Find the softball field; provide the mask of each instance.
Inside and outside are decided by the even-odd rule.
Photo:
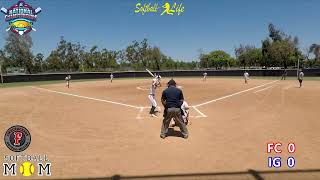
[[[170,137],[163,139],[159,137],[162,120],[162,113],[156,118],[149,117],[148,113],[150,105],[147,96],[149,92],[150,79],[115,79],[112,84],[107,80],[79,82],[71,82],[71,88],[66,88],[64,83],[6,88],[0,88],[0,134],[4,135],[5,131],[12,126],[18,124],[28,128],[32,136],[31,145],[23,154],[47,154],[52,164],[52,179],[89,177],[88,178],[139,179],[271,179],[320,179],[320,140],[319,136],[320,122],[320,85],[319,81],[304,81],[302,88],[298,88],[298,82],[294,80],[279,81],[281,80],[253,79],[247,84],[240,78],[209,78],[205,82],[198,78],[176,78],[179,87],[183,90],[186,101],[192,106],[190,112],[192,124],[188,126],[190,134],[189,139],[180,138],[178,129],[172,129]],[[276,169],[268,168],[267,156],[276,156],[275,152],[269,155],[266,151],[266,144],[271,141],[277,141],[285,143],[294,142],[296,146],[295,158],[296,164],[294,168],[283,167]],[[168,78],[162,78],[162,87],[157,89],[157,102],[161,105],[160,98]],[[0,142],[1,156],[13,154],[4,144]],[[284,158],[291,156],[285,151],[280,155]]]

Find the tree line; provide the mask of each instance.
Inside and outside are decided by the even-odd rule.
[[[261,41],[261,47],[258,48],[254,46],[250,45],[246,45],[240,44],[240,46],[234,49],[235,53],[235,59],[225,52],[220,50],[216,50],[206,54],[200,54],[200,61],[201,67],[221,69],[222,68],[238,67],[247,68],[258,68],[279,67],[287,69],[288,68],[297,68],[299,63],[299,67],[303,68],[312,67],[320,67],[320,44],[312,44],[309,48],[302,51],[299,48],[299,40],[297,36],[293,37],[276,28],[273,24],[268,24],[268,30],[269,34],[265,39]],[[311,55],[314,58],[310,58]]]
[[[5,72],[9,69],[17,67],[22,68],[28,73],[55,72],[79,72],[102,71],[131,70],[143,70],[147,68],[154,70],[189,70],[203,68],[216,69],[276,67],[292,68],[296,68],[299,60],[301,67],[320,67],[320,44],[312,44],[309,48],[302,51],[299,48],[299,41],[298,37],[293,37],[276,28],[273,24],[269,24],[268,29],[268,35],[265,39],[261,41],[261,47],[240,44],[234,51],[234,57],[222,50],[214,50],[208,53],[200,52],[199,59],[190,62],[175,60],[163,53],[159,47],[150,45],[147,39],[140,41],[133,41],[127,47],[122,50],[115,51],[115,50],[102,49],[96,46],[88,48],[78,43],[68,42],[62,36],[56,47],[46,58],[40,53],[34,55],[31,49],[33,44],[30,35],[20,36],[13,33],[9,33],[4,46],[0,51],[0,62],[2,66],[2,71]]]
[[[39,53],[35,55],[31,52],[32,42],[32,38],[28,35],[24,36],[20,36],[13,33],[9,33],[5,45],[3,49],[0,49],[0,60],[2,64],[2,69],[4,73],[8,69],[16,67],[24,68],[27,73],[54,72],[75,72],[104,71],[127,70],[143,70],[147,68],[154,70],[193,69],[198,65],[196,61],[189,62],[172,60],[172,58],[167,56],[162,53],[159,47],[150,45],[147,39],[143,39],[141,42],[135,41],[128,45],[125,49],[117,51],[105,49],[99,49],[98,46],[87,48],[79,43],[68,42],[62,36],[56,47],[45,59],[43,54]]]

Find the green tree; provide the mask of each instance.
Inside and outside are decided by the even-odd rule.
[[[100,68],[104,69],[109,68],[116,68],[118,66],[117,63],[117,57],[119,53],[120,52],[114,51],[108,51],[107,49],[103,49],[101,52],[101,58],[100,56],[101,61],[100,64]]]
[[[230,66],[229,61],[230,63],[231,56],[227,53],[221,50],[215,50],[217,51],[213,51],[208,54],[208,58],[210,67],[215,67],[216,69],[220,69],[224,67],[225,68],[229,68]]]
[[[275,24],[274,26],[271,22],[268,26],[269,33],[269,37],[275,42],[277,41],[281,41],[286,38],[286,34],[279,29],[275,27]]]
[[[5,53],[1,48],[0,51],[0,64],[2,69],[1,69],[4,74],[6,71],[6,67],[10,66],[9,65],[7,61],[7,59]]]
[[[294,65],[297,61],[299,57],[296,53],[295,47],[293,43],[288,40],[285,40],[281,41],[273,42],[271,46],[269,47],[268,51],[270,54],[269,58],[270,57],[273,60],[271,64],[271,66],[281,66],[285,67]]]
[[[318,61],[320,65],[320,45],[318,44],[312,44],[309,49],[309,53],[313,53],[315,58],[314,57],[314,62],[312,63],[316,64]]]
[[[272,43],[270,39],[268,38],[266,38],[266,39],[262,41],[262,49],[261,47],[262,55],[262,59],[261,66],[269,67],[270,53],[269,54],[268,50],[270,47]]]
[[[171,70],[176,68],[176,62],[170,57],[164,57],[163,61],[161,65],[161,68],[164,69]]]
[[[245,68],[255,63],[252,63],[257,61],[256,57],[254,57],[256,52],[256,48],[255,47],[250,45],[246,45],[240,44],[241,45],[237,48],[235,48],[235,53],[237,60],[238,58],[239,64],[239,65],[244,67]]]
[[[131,63],[134,64],[139,63],[141,59],[140,60],[140,55],[139,51],[141,48],[139,42],[135,41],[133,41],[132,44],[127,47],[125,51],[126,60]]]
[[[149,65],[146,67],[148,67],[155,70],[160,70],[161,68],[161,66],[163,59],[164,56],[161,51],[160,48],[155,46],[156,47],[150,48],[147,49],[146,58],[145,58],[147,63],[145,64]]]
[[[262,63],[262,53],[261,49],[255,48],[254,48],[245,52],[239,56],[239,60],[240,64],[244,66],[244,67],[248,66],[252,67],[252,66],[256,67],[261,65]]]
[[[60,71],[65,68],[64,67],[63,63],[60,59],[58,52],[55,50],[53,50],[47,58],[46,60],[48,69],[51,71],[58,72],[56,71]]]
[[[33,55],[31,51],[32,45],[32,39],[28,34],[23,36],[21,36],[11,32],[9,32],[8,37],[7,35],[6,42],[4,48],[5,53],[13,66],[18,67],[24,67],[27,73],[32,73],[33,59]]]
[[[209,55],[205,54],[201,54],[200,57],[200,67],[205,68],[209,68],[210,67],[209,64]]]
[[[40,72],[44,72],[42,71],[46,69],[45,67],[44,69],[45,63],[43,61],[44,56],[42,55],[44,54],[38,53],[34,58],[33,72],[37,73]]]
[[[269,37],[262,41],[262,61],[261,65],[266,66],[282,66],[285,68],[289,67],[287,66],[292,66],[296,63],[298,59],[302,57],[302,54],[298,47],[299,41],[298,37],[291,38],[293,37],[291,36],[286,34],[280,30],[276,28],[273,24],[269,24],[268,28],[269,32]]]
[[[67,43],[66,44],[66,50],[64,55],[63,55],[65,58],[65,69],[70,72],[79,70],[79,65],[80,67],[78,52],[80,48],[81,48],[79,44],[74,44],[70,42],[69,42]]]

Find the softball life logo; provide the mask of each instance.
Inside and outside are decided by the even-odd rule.
[[[3,7],[1,8],[1,12],[5,14],[5,21],[9,23],[9,27],[5,30],[7,31],[11,30],[13,32],[17,34],[22,35],[29,33],[32,30],[36,31],[37,30],[33,27],[33,23],[37,20],[37,14],[41,13],[41,9],[39,6],[37,9],[33,9],[29,4],[27,4],[23,1],[19,1],[18,3],[12,6],[8,9],[7,9]]]

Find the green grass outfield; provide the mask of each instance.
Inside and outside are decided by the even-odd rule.
[[[27,86],[31,86],[44,85],[61,83],[65,83],[65,80],[52,80],[48,81],[42,81],[24,82],[20,82],[8,83],[0,84],[0,88],[20,87]],[[208,79],[220,78],[237,79],[242,79],[242,77],[236,76],[209,76]],[[272,80],[281,79],[281,77],[272,77],[259,76],[255,77],[250,77],[253,79],[259,79]],[[86,79],[76,80],[72,80],[72,82],[77,82],[96,81],[105,81],[110,79],[103,79],[99,78],[101,79]],[[320,77],[305,77],[304,80],[309,81],[320,81]],[[120,80],[137,79],[151,79],[149,78],[141,77],[143,78],[118,78],[120,79],[115,78],[114,81]],[[202,76],[192,77],[187,76],[185,77],[175,77],[176,79],[183,78],[193,78],[198,79],[202,78]],[[287,80],[295,80],[298,78],[294,77],[287,77]],[[169,77],[163,77],[166,78],[171,78]]]

